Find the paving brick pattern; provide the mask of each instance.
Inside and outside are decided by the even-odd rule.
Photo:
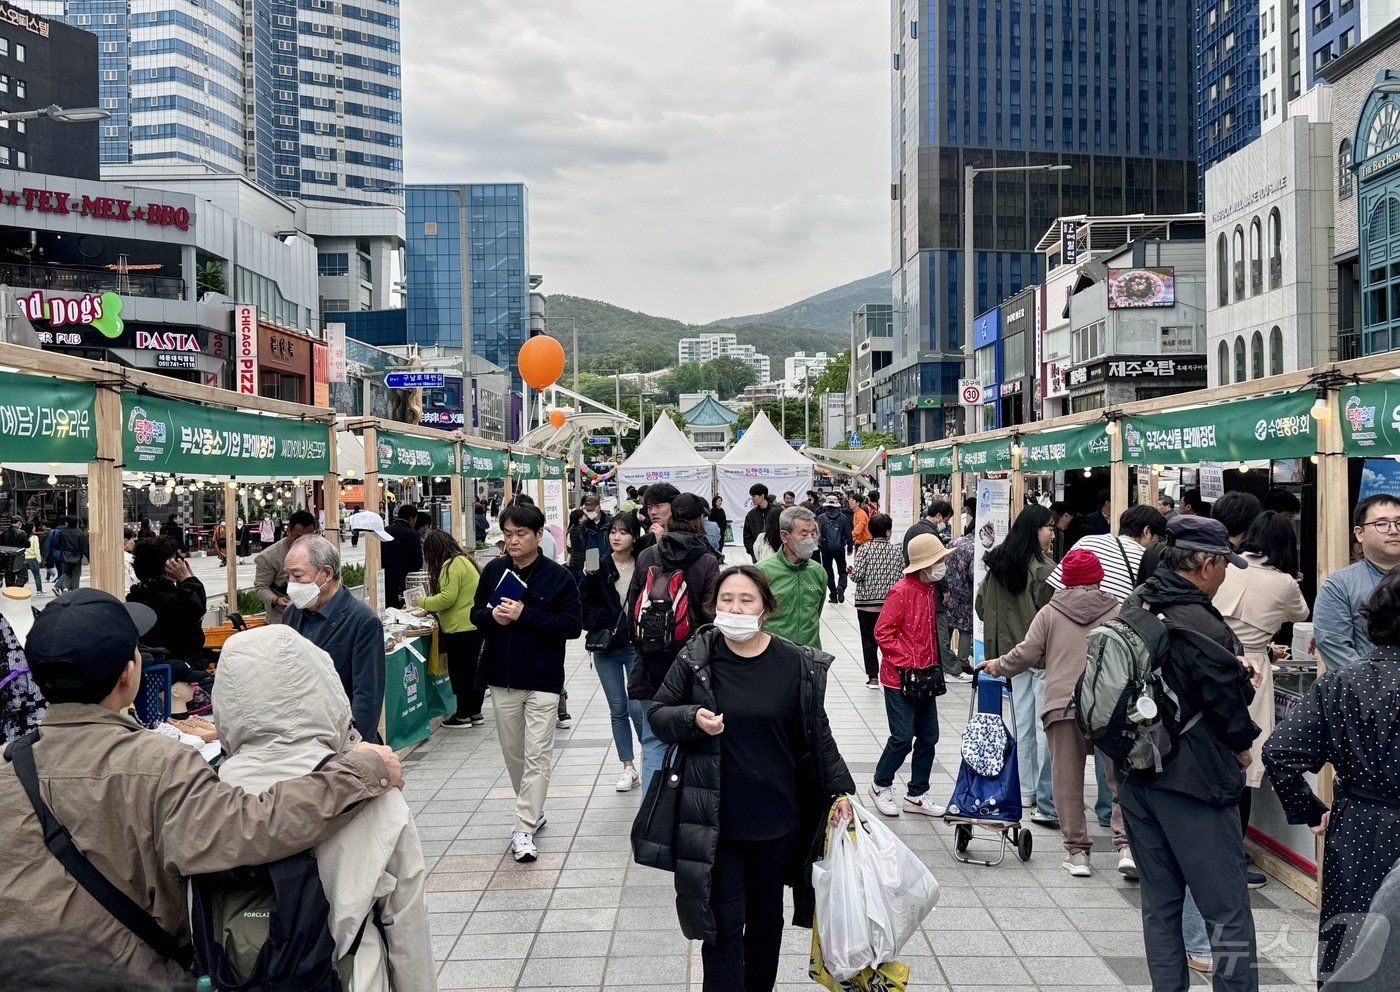
[[[698,990],[702,987],[699,946],[683,939],[676,922],[671,875],[630,864],[628,834],[642,792],[615,793],[620,768],[612,749],[606,701],[579,640],[570,648],[568,681],[573,729],[558,732],[546,827],[537,837],[540,859],[522,867],[506,855],[514,805],[488,708],[485,728],[440,731],[409,759],[406,794],[415,811],[430,870],[428,901],[441,990]],[[1034,826],[1035,852],[1028,864],[1009,857],[998,867],[961,866],[952,858],[953,829],[936,820],[906,814],[888,823],[929,865],[941,885],[941,901],[900,957],[911,966],[910,989],[966,992],[1073,988],[1146,991],[1150,988],[1143,956],[1138,891],[1118,876],[1110,835],[1091,820],[1094,877],[1074,880],[1061,867],[1063,852],[1055,832]],[[880,693],[865,688],[854,611],[843,605],[827,607],[823,625],[825,647],[837,656],[826,701],[834,733],[864,797],[887,732]],[[1261,948],[1261,989],[1266,992],[1311,988],[1315,909],[1274,881],[1251,895]],[[950,794],[957,767],[957,740],[967,714],[968,687],[955,683],[940,701],[943,739],[939,746],[931,794],[941,799]],[[778,990],[817,989],[806,975],[810,931],[790,928],[785,935]],[[992,849],[980,833],[973,850]]]

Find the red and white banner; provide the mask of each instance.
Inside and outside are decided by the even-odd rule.
[[[237,305],[234,310],[236,353],[236,384],[235,391],[241,394],[258,395],[258,323],[256,307],[251,305]]]

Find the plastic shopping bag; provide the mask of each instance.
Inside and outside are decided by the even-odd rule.
[[[829,816],[824,857],[812,866],[812,879],[815,896],[814,933],[818,930],[824,935],[821,947],[823,961],[830,976],[839,982],[849,979],[875,963],[871,925],[867,915],[862,872],[856,858],[856,826],[854,821],[835,826]]]
[[[908,965],[895,961],[884,962],[876,966],[868,967],[845,981],[836,979],[825,966],[823,943],[821,939],[819,926],[814,921],[809,962],[809,975],[816,983],[832,992],[906,992],[910,975]]]
[[[914,852],[901,842],[893,832],[859,804],[852,803],[856,833],[855,854],[860,867],[866,914],[875,963],[893,960],[938,902],[939,888],[933,875]]]

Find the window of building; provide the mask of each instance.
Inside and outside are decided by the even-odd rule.
[[[15,79],[15,95],[20,98],[25,98],[27,95],[27,83],[23,80]]]
[[[118,44],[113,42],[103,43],[102,49],[105,54],[116,54],[119,48]],[[4,54],[2,51],[0,54]]]
[[[1263,335],[1257,330],[1252,334],[1251,345],[1251,378],[1256,379],[1263,377],[1265,364]]]
[[[1234,298],[1237,302],[1245,297],[1245,243],[1243,227],[1238,224],[1234,230],[1232,239],[1233,247],[1232,261],[1233,265]]]
[[[1246,350],[1243,336],[1237,336],[1234,345],[1234,382],[1242,382],[1246,380]]]
[[[424,236],[436,236],[438,232],[438,223],[435,221],[424,221]]]
[[[338,253],[318,253],[318,275],[325,277],[344,276],[349,274],[349,254],[345,252]]]
[[[349,301],[344,299],[323,299],[322,304],[323,313],[336,313],[349,311]]]
[[[1339,145],[1337,186],[1339,199],[1346,199],[1352,195],[1354,178],[1350,167],[1352,162],[1352,145],[1350,139],[1344,138]]]
[[[1263,234],[1261,221],[1256,217],[1251,221],[1249,243],[1250,287],[1250,295],[1257,295],[1263,291]]]
[[[1400,258],[1400,199],[1392,194],[1378,199],[1364,228],[1365,236],[1360,253],[1364,261],[1362,295],[1363,310],[1361,351],[1365,355],[1394,350],[1400,332],[1400,263],[1392,263],[1393,259]]]
[[[1223,341],[1218,345],[1217,358],[1217,384],[1222,386],[1230,384],[1230,355],[1228,345]]]
[[[1104,334],[1105,326],[1104,321],[1100,321],[1074,330],[1071,338],[1072,364],[1078,364],[1090,361],[1099,357],[1104,353]]]
[[[103,81],[112,82],[116,82],[118,78],[118,72],[114,70],[103,70],[102,75]]]
[[[14,47],[14,56],[17,61],[22,63],[26,61],[27,55],[27,49],[25,45],[17,43]]]
[[[1217,292],[1218,305],[1223,307],[1229,304],[1229,285],[1230,281],[1229,268],[1229,255],[1228,240],[1226,234],[1222,233],[1217,236],[1216,248]]]
[[[1270,210],[1268,221],[1269,267],[1269,285],[1272,290],[1282,285],[1281,236],[1281,216],[1277,207]]]
[[[1276,325],[1271,328],[1269,338],[1269,374],[1273,376],[1282,374],[1284,370],[1283,342],[1281,328]]]
[[[1331,24],[1332,20],[1331,0],[1321,0],[1323,1],[1313,6],[1312,10],[1313,18],[1313,25],[1315,30],[1320,30]]]
[[[1179,326],[1163,326],[1160,331],[1160,351],[1164,354],[1191,353],[1195,351],[1196,334],[1194,325],[1181,325]]]

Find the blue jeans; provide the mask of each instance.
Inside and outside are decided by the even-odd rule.
[[[632,731],[634,726],[639,739],[644,739],[643,727],[644,721],[640,702],[629,699],[627,695],[627,677],[636,659],[636,653],[630,646],[611,651],[593,653],[594,666],[608,704],[613,737],[619,759],[625,763],[634,761],[634,753]]]
[[[642,748],[643,763],[641,784],[644,789],[649,787],[652,777],[661,770],[667,749],[667,745],[660,741],[653,731],[649,721],[645,714],[652,704],[651,700],[631,701],[640,715],[641,727],[640,737]]]
[[[911,798],[918,798],[928,791],[939,729],[936,699],[920,700],[908,700],[900,690],[883,687],[883,693],[890,735],[876,767],[873,781],[878,788],[891,787],[895,775],[912,749],[913,757],[907,795]]]
[[[1036,698],[1034,672],[1028,671],[1011,677],[1010,681],[1016,733],[1021,792],[1026,808],[1034,806],[1041,770],[1039,737],[1043,732],[1039,716],[1041,707]]]
[[[1188,955],[1199,958],[1210,958],[1212,954],[1211,944],[1205,921],[1196,904],[1189,888],[1187,887],[1183,904],[1182,921],[1183,942]]]
[[[36,593],[43,593],[43,588],[41,570],[39,561],[36,559],[26,559],[26,565],[29,571],[33,576],[36,588]]]
[[[1107,827],[1111,825],[1113,798],[1108,780],[1104,762],[1097,749],[1094,754],[1094,763],[1097,786],[1097,796],[1094,810],[1100,826]]]

